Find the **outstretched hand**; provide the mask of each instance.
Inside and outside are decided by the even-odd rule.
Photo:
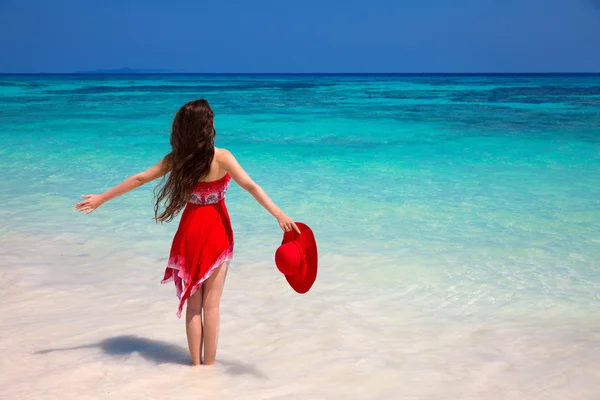
[[[293,220],[285,215],[281,215],[281,216],[277,218],[277,220],[281,228],[284,232],[288,232],[292,230],[292,229],[296,231],[299,235],[300,234],[302,233]]]
[[[99,207],[104,203],[100,195],[92,194],[90,195],[82,195],[82,199],[83,198],[87,199],[76,204],[75,207],[78,212],[85,212],[85,214],[89,214]]]

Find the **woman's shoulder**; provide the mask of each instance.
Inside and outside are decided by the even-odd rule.
[[[215,148],[214,158],[219,162],[226,162],[232,158],[233,157],[232,153],[228,150],[224,148]]]

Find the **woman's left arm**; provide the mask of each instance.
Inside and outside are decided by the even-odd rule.
[[[112,199],[122,195],[147,183],[165,175],[169,170],[167,163],[164,158],[159,163],[145,171],[129,177],[118,185],[101,194],[93,194],[83,195],[84,200],[75,205],[76,210],[88,214],[92,212],[106,202]]]

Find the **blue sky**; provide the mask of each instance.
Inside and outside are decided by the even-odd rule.
[[[368,1],[342,0],[267,1],[259,0],[162,0],[104,0],[0,0],[0,72],[66,72],[127,67],[138,69],[158,69],[176,72],[246,72],[250,73],[297,72],[600,72],[600,0],[372,0]]]

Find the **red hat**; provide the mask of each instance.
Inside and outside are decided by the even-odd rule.
[[[313,233],[309,227],[303,223],[297,222],[296,224],[302,233],[300,235],[294,230],[284,233],[283,241],[276,251],[275,256],[275,263],[280,272],[284,274],[286,279],[292,288],[297,292],[302,294],[308,292],[316,279],[318,266],[318,255],[316,241]]]

